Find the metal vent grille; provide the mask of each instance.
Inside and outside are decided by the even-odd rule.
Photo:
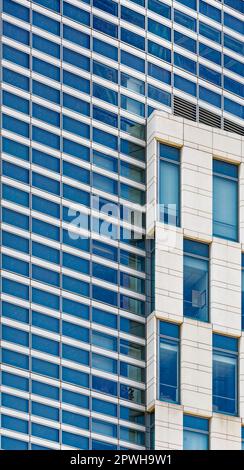
[[[196,121],[196,105],[193,104],[183,99],[176,96],[174,96],[174,114],[193,121]]]
[[[224,119],[224,130],[238,134],[239,134],[243,136],[244,134],[244,127],[241,126],[233,122],[226,119]]]
[[[199,122],[213,127],[219,128],[223,127],[221,125],[221,116],[216,115],[216,114],[204,109],[200,107],[199,108]]]

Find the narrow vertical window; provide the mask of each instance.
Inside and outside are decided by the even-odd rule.
[[[209,423],[208,419],[189,415],[184,415],[183,420],[183,450],[209,450]]]
[[[179,326],[175,324],[161,321],[159,325],[159,399],[163,401],[178,403],[179,401]]]
[[[213,411],[215,412],[233,415],[237,415],[238,391],[238,387],[237,383],[238,377],[238,339],[217,334],[213,334]]]
[[[159,189],[158,193],[159,203],[159,220],[167,224],[178,226],[180,226],[180,150],[174,147],[171,147],[163,144],[159,144]]]
[[[207,322],[209,319],[209,246],[206,244],[184,239],[184,271],[183,278],[184,288],[183,292],[184,300],[184,316]]]
[[[239,166],[216,160],[214,160],[213,163],[213,235],[219,237],[235,241],[238,241],[238,167]]]
[[[244,253],[242,253],[242,260],[241,277],[241,310],[242,326],[242,330],[244,330]]]

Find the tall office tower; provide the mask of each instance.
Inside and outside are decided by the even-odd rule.
[[[244,240],[243,41],[243,0],[34,0],[2,0],[1,135],[1,428],[1,449],[202,449],[241,449],[241,425],[244,421],[244,341],[241,329],[241,286]]]

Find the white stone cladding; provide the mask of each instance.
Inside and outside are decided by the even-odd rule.
[[[237,135],[178,117],[159,111],[155,111],[148,120],[147,137],[147,202],[148,206],[147,234],[150,238],[155,232],[155,309],[147,319],[147,411],[155,411],[155,449],[183,449],[183,413],[210,418],[210,449],[241,449],[241,422],[244,426],[244,335],[241,330],[241,254],[244,248],[244,138]],[[212,412],[212,336],[213,332],[239,338],[239,417],[234,417]],[[184,237],[210,244],[210,322],[206,323],[183,317],[183,241]],[[239,165],[239,242],[233,242],[212,236],[213,179],[212,170],[213,158]],[[166,226],[157,220],[158,141],[181,149],[181,228]],[[181,326],[180,357],[180,405],[160,402],[157,395],[158,379],[158,320],[171,321]]]

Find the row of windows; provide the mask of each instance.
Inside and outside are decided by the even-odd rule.
[[[145,316],[145,302],[123,294],[119,294],[115,291],[94,284],[92,285],[87,282],[73,278],[67,275],[62,275],[62,289],[69,292],[85,297],[91,298],[99,302],[102,302],[112,306],[117,307],[140,316]],[[6,294],[15,296],[24,300],[30,300],[30,289],[28,285],[5,278],[2,278],[2,292]],[[37,288],[32,287],[31,291],[32,295],[32,301],[37,304],[42,305],[59,311],[59,306],[60,300],[59,296]]]
[[[212,83],[218,86],[223,86],[232,93],[243,96],[243,88],[242,84],[226,76],[222,77],[220,73],[180,54],[175,52],[174,57],[175,65]],[[121,108],[140,117],[146,117],[146,108],[144,103],[128,96],[122,94],[120,95],[115,91],[94,82],[93,87],[93,96],[115,106],[119,105],[119,95]],[[63,69],[63,83],[83,93],[90,94],[90,82],[86,79]],[[33,56],[32,63],[33,71],[58,81],[61,79],[59,68]],[[147,97],[166,106],[171,106],[171,94],[151,84],[147,84]],[[29,68],[29,56],[25,53],[4,45],[3,54],[4,59],[14,61],[19,65]],[[86,116],[90,115],[89,104],[83,100],[72,97],[65,93],[64,107],[80,112]],[[197,92],[196,83],[174,74],[174,86],[186,92],[196,96]],[[29,91],[29,79],[5,68],[3,80],[16,86],[15,78],[19,77],[18,86]],[[55,89],[44,85],[36,85],[34,80],[34,87],[37,95],[48,99],[50,91],[51,101],[57,102],[60,98],[59,92]],[[144,138],[144,130],[142,126],[135,127],[134,122],[121,117],[121,129],[139,138]],[[221,96],[217,93],[200,86],[199,91],[201,99],[220,108]],[[95,107],[95,118],[112,126],[118,125],[117,116]],[[244,106],[225,97],[223,106],[226,111],[236,115],[242,118]],[[128,89],[143,92],[144,88],[144,82],[123,75],[123,84],[126,84]],[[148,65],[152,75],[166,83],[170,83],[170,73],[158,67]],[[162,46],[152,45],[156,56],[169,62],[172,60],[168,56],[167,49],[162,49]],[[203,55],[208,56],[215,62],[220,60],[220,56],[212,52],[211,48],[203,45],[202,50]],[[55,126],[59,126],[59,114],[47,110],[48,122]],[[242,71],[242,64],[239,68],[239,64],[225,55],[225,60],[231,70],[237,70]],[[110,67],[103,66],[96,72],[106,79],[110,76]],[[136,69],[137,65],[141,68],[141,58],[136,58],[132,67]],[[147,110],[149,116],[154,109],[148,105]],[[38,119],[46,116],[39,113]],[[80,136],[80,131],[75,128],[75,132]],[[74,59],[68,59],[70,63]],[[133,56],[129,57],[130,61]]]
[[[238,339],[213,333],[213,380],[212,384],[213,402],[213,411],[219,413],[237,415],[238,411]],[[160,400],[178,403],[180,402],[180,329],[178,325],[164,322],[160,322],[159,329],[159,398]]]
[[[63,343],[62,346],[58,341],[52,340],[36,334],[29,335],[27,332],[3,324],[2,329],[2,340],[23,346],[30,347],[34,350],[40,351],[55,357],[60,357],[67,360],[109,373],[120,375],[136,382],[144,382],[145,378],[145,370],[137,366],[121,361],[119,362],[110,355],[109,357],[96,353],[89,354],[87,350],[83,349]],[[78,341],[89,343],[89,331],[87,328],[74,325],[69,322],[62,320],[62,335],[76,339]],[[92,335],[91,343],[98,347],[102,344],[103,338],[106,343],[104,343],[104,349],[107,346],[110,351],[116,348],[116,341],[112,336],[100,334],[96,332]]]
[[[31,357],[28,355],[10,350],[6,348],[2,348],[2,363],[25,370],[30,370],[34,373],[47,377],[60,380],[74,385],[80,387],[88,388],[115,397],[120,396],[120,398],[140,404],[144,404],[145,398],[145,393],[144,391],[133,386],[120,383],[118,383],[118,377],[116,380],[112,380],[102,377],[94,376],[96,375],[91,376],[87,373],[82,371],[64,366],[59,366],[58,364],[35,357]]]
[[[55,264],[60,264],[61,256],[61,250],[43,244],[39,242],[32,241],[32,244],[28,239],[12,233],[2,230],[2,245],[7,247],[27,254],[31,253],[34,257],[43,259]],[[104,258],[110,261],[116,262],[120,261],[121,264],[135,270],[143,272],[145,269],[145,258],[141,256],[126,251],[107,244],[98,240],[87,240],[86,244],[84,243],[83,251],[90,252],[99,257]],[[71,260],[75,262],[73,266],[77,271],[77,263],[74,256]],[[64,257],[67,257],[68,253],[64,252]],[[80,261],[82,264],[82,258],[78,258]],[[71,263],[69,263],[70,267]]]
[[[65,252],[63,252],[62,261],[62,266],[71,270],[86,274],[113,284],[118,284],[122,287],[143,294],[145,293],[145,283],[144,279],[131,275],[125,272],[120,272],[119,276],[117,269],[94,262],[90,264],[88,260],[76,256]],[[31,272],[31,277],[34,279],[44,283],[59,287],[61,280],[61,276],[58,271],[45,268],[34,263],[30,264],[26,261],[7,255],[3,254],[1,258],[1,263],[2,269],[9,271],[14,272],[23,276],[29,277]],[[62,280],[64,286],[66,283],[66,277],[64,274]]]
[[[34,217],[31,218],[26,215],[4,207],[2,211],[2,221],[7,224],[17,227],[23,230],[30,231],[30,226],[33,233],[58,242],[61,242],[61,234],[62,232],[62,243],[73,247],[83,251],[88,251],[89,247],[89,240],[87,236],[74,235],[69,227],[69,230],[63,229],[61,232],[59,226],[40,220]],[[94,218],[92,227],[93,231],[111,240],[119,240],[121,242],[143,250],[145,249],[145,239],[141,238],[141,234],[122,228],[118,230],[117,226],[101,219],[96,219]],[[21,192],[19,193],[17,189],[14,189],[14,195],[18,194],[21,196]],[[73,194],[74,188],[70,187]],[[78,219],[82,224],[82,219]],[[80,202],[81,198],[76,202]],[[9,198],[10,202],[13,199]]]
[[[73,448],[83,449],[100,450],[115,450],[119,448],[121,450],[127,450],[127,448],[122,446],[117,447],[116,445],[110,444],[107,442],[92,439],[90,443],[88,438],[86,437],[64,431],[62,433],[62,443]],[[39,444],[30,443],[14,438],[12,438],[2,435],[1,439],[1,449],[6,450],[29,450],[27,449],[36,450],[50,450],[49,447],[42,446]]]
[[[172,33],[170,28],[149,18],[148,31],[170,42],[173,41],[180,46],[189,50],[194,53],[198,53],[202,56],[210,59],[217,63],[221,63],[221,53],[210,47],[209,48],[203,43],[199,42],[199,51],[197,41],[175,30]],[[60,45],[34,33],[30,36],[28,31],[12,24],[4,20],[3,25],[3,32],[4,36],[14,39],[18,38],[18,42],[28,46],[30,45],[34,48],[57,59],[61,59],[61,49]],[[89,49],[91,48],[90,36],[75,29],[67,25],[63,25],[63,38],[80,46]],[[94,52],[101,53],[111,59],[118,61],[118,48],[93,37],[93,47]],[[144,38],[121,27],[121,41],[145,51],[146,49],[146,43]],[[160,54],[160,57],[167,62],[171,62],[171,56],[170,49],[152,41],[153,40],[147,40],[147,49],[148,53],[156,56]],[[199,29],[200,34],[205,37],[220,44],[222,43],[222,32],[217,30],[200,22]],[[242,42],[224,33],[223,38],[223,45],[237,53],[243,55],[244,46]],[[95,24],[95,28],[106,34],[116,38],[118,37],[118,32],[112,32],[112,23],[108,31],[107,24],[109,23],[99,19],[99,26]],[[69,58],[69,49],[63,47],[63,61],[66,54]],[[210,49],[215,55],[215,60],[211,58]],[[79,61],[74,65],[79,66]],[[105,44],[105,50],[101,47]]]
[[[78,326],[64,320],[62,322],[62,329],[60,329],[61,321],[55,317],[53,318],[35,311],[31,313],[31,322],[33,326],[46,331],[51,331],[76,340],[88,343],[94,346],[124,355],[139,360],[145,360],[145,348],[140,344],[127,340],[121,338],[119,342],[117,337],[95,330],[88,331],[90,329]],[[2,339],[28,347],[31,341],[32,348],[56,356],[60,354],[59,349],[61,348],[61,344],[54,340],[46,339],[39,335],[34,334],[30,335],[24,331],[10,327],[4,324],[2,328]],[[88,350],[74,347],[67,344],[63,344],[62,349],[62,357],[73,361],[79,363],[87,365],[91,362],[93,367],[110,372],[117,370],[117,363],[104,356],[104,364],[102,361],[102,356],[94,353],[90,362]],[[134,366],[121,362],[120,365],[120,374],[137,381],[142,381],[143,372]],[[12,309],[6,312],[6,302],[2,302],[4,311],[3,317],[7,318],[11,318]],[[77,331],[73,331],[77,328]]]
[[[27,378],[18,376],[18,375],[3,371],[2,374],[2,385],[11,388],[21,390],[27,392],[30,390],[32,394],[37,395],[56,401],[61,400],[61,404],[68,404],[83,409],[90,409],[97,413],[107,414],[108,416],[117,417],[122,420],[129,421],[135,424],[141,425],[145,425],[145,415],[143,411],[121,405],[98,398],[90,398],[89,396],[66,389],[65,388],[61,389],[53,385],[47,384],[33,379],[30,384]],[[23,399],[24,407],[20,405],[22,401],[18,403],[17,397],[8,394],[9,399],[7,396],[1,406],[3,406],[21,411],[28,412],[29,404],[28,400]],[[57,413],[58,408],[53,407],[49,408]]]
[[[60,160],[49,153],[47,153],[20,143],[8,138],[4,137],[2,139],[3,152],[26,161],[32,160],[32,163],[58,173],[60,172]],[[64,153],[71,156],[88,162],[91,160],[93,164],[105,169],[115,172],[116,167],[114,159],[109,155],[93,150],[92,151],[92,155],[90,155],[90,148],[67,138],[62,138],[61,143],[61,147]],[[143,161],[145,158],[145,149],[142,147],[134,143],[120,138],[120,152],[123,154],[136,160]],[[123,169],[120,168],[121,176],[127,177],[134,172],[136,167],[132,165],[128,167],[129,171],[126,174],[126,167],[121,161],[120,163]],[[145,173],[143,173],[143,181],[137,181],[140,182],[145,182]],[[140,180],[139,176],[137,179]]]
[[[26,420],[10,416],[2,413],[1,418],[1,425],[2,429],[7,429],[26,434],[28,434],[30,428],[31,435],[44,439],[48,438],[49,441],[58,442],[60,441],[60,434],[59,430],[45,425],[34,423],[30,423]],[[145,437],[144,433],[121,426],[119,427],[115,424],[103,421],[96,418],[91,418],[91,432],[114,438],[120,438],[121,440],[140,445],[145,445]],[[88,417],[67,411],[62,411],[62,423],[89,431],[89,419]],[[34,402],[32,406],[32,413],[35,414],[42,410],[46,406]],[[64,439],[61,443],[65,444]],[[33,406],[34,408],[34,413],[33,412]]]
[[[141,28],[145,29],[145,16],[129,8],[121,5],[119,16],[118,4],[114,2],[107,0],[103,2],[100,0],[93,0],[93,6],[115,16],[119,17],[123,20],[127,21]],[[244,27],[242,21],[226,12],[222,13],[221,9],[214,7],[203,0],[199,0],[199,13],[219,23],[223,22],[224,25],[243,34]],[[175,8],[173,9],[168,5],[158,0],[148,0],[148,9],[168,19],[172,19],[187,27],[195,27],[196,20],[190,16]],[[62,3],[62,12],[58,10],[63,16],[71,19],[79,23],[91,27],[90,16],[89,12],[64,1]],[[35,26],[45,29],[53,34],[60,35],[60,23],[41,14],[33,10],[32,17],[32,21]],[[4,12],[16,16],[25,21],[30,21],[30,11],[22,5],[16,13],[16,4],[11,0],[4,0]],[[93,16],[93,28],[96,28],[96,21],[110,24],[107,32],[111,32],[112,27],[115,31],[116,26],[109,22],[105,22],[99,17]],[[193,5],[189,5],[197,11],[197,5],[195,0]],[[42,5],[50,8],[50,1],[48,5]],[[179,2],[184,4],[189,3],[189,2]],[[144,2],[139,2],[142,7]]]
[[[86,185],[91,185],[92,187],[110,194],[117,195],[124,199],[129,200],[133,203],[143,205],[145,202],[145,192],[139,189],[113,179],[96,172],[90,172],[86,169],[63,160],[62,165],[63,173],[63,177],[67,177]],[[21,182],[27,184],[31,182],[32,186],[55,195],[60,196],[61,194],[61,183],[55,179],[40,174],[32,170],[31,173],[28,169],[3,160],[2,169],[2,174],[7,177]],[[84,192],[84,201],[81,197],[80,203],[89,207],[90,201],[89,193]],[[51,204],[53,210],[51,209],[51,215],[58,216],[60,207],[56,205],[58,210],[54,210],[55,205]],[[63,182],[63,195],[65,198],[65,188],[67,185]],[[116,213],[118,210],[118,206],[116,206]],[[127,172],[128,168],[124,168]],[[67,215],[65,217],[67,220]]]
[[[145,337],[145,325],[134,320],[117,315],[108,311],[93,307],[90,309],[88,305],[66,298],[62,297],[62,306],[61,311],[65,314],[93,322],[94,324],[109,328],[111,335],[103,335],[103,345],[108,348],[116,345],[116,338],[110,336],[118,330],[129,335],[144,339]],[[60,322],[59,318],[42,313],[35,310],[31,311],[27,308],[3,300],[2,305],[2,316],[18,322],[29,324],[29,321],[35,327],[56,333],[60,333]],[[133,357],[140,360],[144,360],[144,348],[133,342],[125,340],[120,340],[119,353]],[[94,331],[92,341],[96,341],[98,346],[100,335]],[[71,326],[71,331],[75,336],[75,331],[76,325]],[[85,331],[88,336],[89,332]]]
[[[238,166],[233,164],[213,159],[213,235],[222,238],[238,242]],[[158,198],[160,206],[160,220],[164,222],[179,226],[180,224],[180,153],[179,149],[161,144],[159,146],[159,183]]]

